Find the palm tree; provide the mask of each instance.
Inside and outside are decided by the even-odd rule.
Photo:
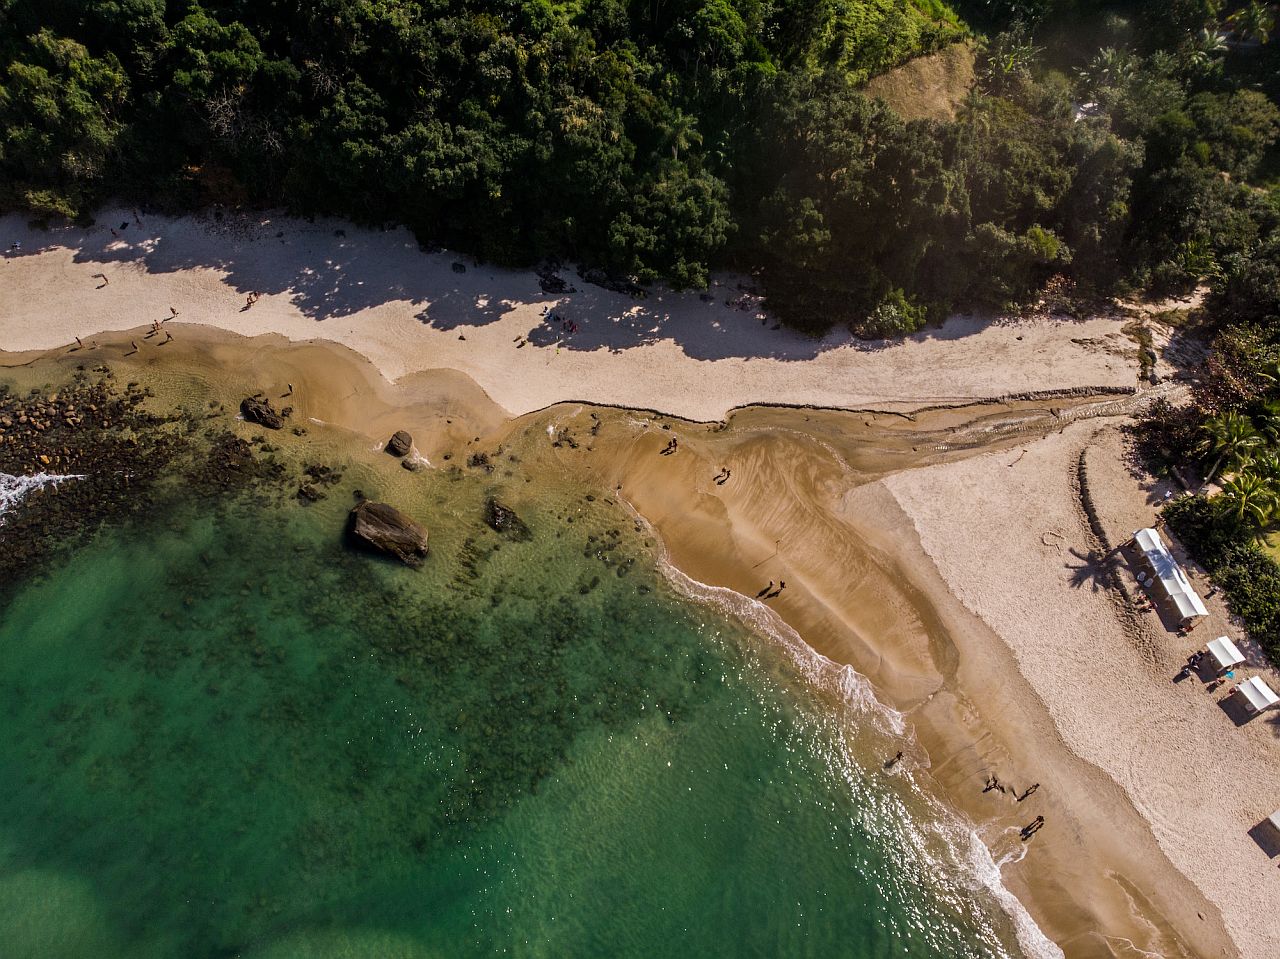
[[[1095,90],[1102,88],[1122,86],[1134,76],[1136,64],[1133,57],[1127,50],[1108,47],[1100,50],[1087,66],[1077,70],[1078,75],[1088,88]]]
[[[1217,29],[1204,28],[1194,40],[1189,59],[1192,66],[1202,73],[1207,73],[1214,69],[1218,61],[1226,52],[1228,48],[1225,39]]]
[[[1231,469],[1238,469],[1249,460],[1253,453],[1263,442],[1250,420],[1239,412],[1227,411],[1209,420],[1202,426],[1205,436],[1197,450],[1204,455],[1216,455],[1217,459],[1205,478],[1206,484],[1214,477],[1225,461]]]
[[[1269,448],[1264,451],[1255,455],[1249,464],[1248,471],[1269,483],[1280,498],[1280,452]]]
[[[1235,475],[1223,483],[1220,498],[1223,508],[1238,522],[1256,531],[1264,529],[1276,515],[1277,495],[1275,486],[1264,477],[1251,471],[1245,471]]]
[[[1280,400],[1273,399],[1263,403],[1259,414],[1255,419],[1260,431],[1272,445],[1280,445]]]
[[[701,145],[702,137],[696,128],[696,117],[685,113],[677,108],[664,131],[667,141],[672,146],[673,159],[678,160],[680,150],[695,145]]]
[[[1268,4],[1252,0],[1227,18],[1227,22],[1242,40],[1256,40],[1261,44],[1266,44],[1275,25],[1275,16]]]

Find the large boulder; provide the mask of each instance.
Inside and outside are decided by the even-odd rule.
[[[240,406],[241,413],[246,421],[256,423],[270,429],[276,430],[284,428],[284,421],[280,414],[274,410],[268,400],[254,397],[246,397],[242,402]]]
[[[387,441],[385,448],[386,452],[397,457],[403,457],[409,452],[412,446],[413,442],[411,435],[407,431],[401,430],[393,434],[391,438]]]
[[[428,534],[425,528],[395,508],[387,504],[365,500],[356,505],[351,512],[351,533],[359,541],[378,550],[394,556],[410,566],[418,566],[428,554]]]
[[[485,523],[495,531],[516,540],[529,540],[532,535],[528,527],[511,508],[504,505],[492,497],[488,497],[485,506]]]

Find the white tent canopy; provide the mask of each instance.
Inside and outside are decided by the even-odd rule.
[[[1257,713],[1273,707],[1280,702],[1280,698],[1260,677],[1254,677],[1238,685],[1237,690],[1251,712]]]
[[[1207,651],[1214,662],[1219,672],[1244,663],[1244,657],[1230,638],[1226,636],[1221,636],[1207,644]]]
[[[1181,621],[1208,615],[1208,611],[1180,566],[1174,559],[1157,531],[1152,528],[1144,528],[1134,533],[1134,541],[1149,564],[1163,591],[1177,610]]]

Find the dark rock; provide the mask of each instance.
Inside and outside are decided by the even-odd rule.
[[[315,502],[324,498],[324,494],[311,484],[302,484],[299,488],[297,494],[298,499],[304,502]]]
[[[460,262],[453,262],[451,266],[452,271],[457,274],[462,274],[466,272],[466,265]]]
[[[426,465],[422,460],[406,458],[401,460],[401,467],[412,472],[417,472],[425,469]]]
[[[489,497],[486,501],[485,508],[485,522],[490,528],[499,533],[521,541],[530,539],[533,535],[527,526],[512,509],[502,504],[493,497]]]
[[[359,541],[378,550],[394,556],[410,566],[418,566],[428,553],[428,534],[425,528],[390,505],[366,500],[351,509],[351,533]]]
[[[539,284],[542,291],[549,294],[562,294],[567,292],[567,285],[561,276],[551,272],[539,275]]]
[[[251,397],[246,397],[239,406],[245,421],[256,423],[270,429],[282,429],[284,425],[283,419],[271,406],[268,400]]]
[[[411,436],[407,431],[401,430],[395,433],[387,442],[385,448],[386,452],[394,456],[403,457],[408,453],[412,446],[413,441]]]

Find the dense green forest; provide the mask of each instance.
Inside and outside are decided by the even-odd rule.
[[[409,225],[419,237],[512,265],[565,256],[626,276],[698,288],[717,265],[758,271],[774,309],[790,324],[816,333],[845,322],[864,335],[900,334],[957,308],[1017,306],[1049,287],[1075,300],[1140,290],[1178,291],[1209,281],[1230,301],[1280,218],[1275,140],[1280,127],[1273,6],[1200,0],[1110,3],[1082,0],[690,0],[0,0],[0,206],[44,217],[85,217],[109,195],[178,211],[212,203],[267,206]],[[953,122],[906,122],[858,90],[871,75],[968,36],[978,44],[979,80]]]

